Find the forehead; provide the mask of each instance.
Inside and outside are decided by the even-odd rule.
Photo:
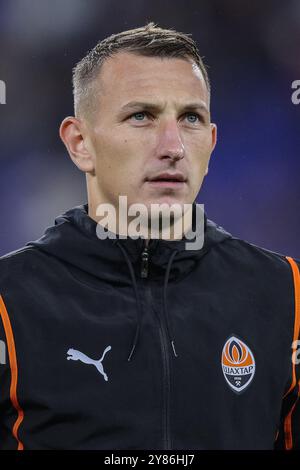
[[[198,98],[208,103],[208,91],[202,73],[197,65],[192,60],[179,58],[146,57],[128,52],[121,52],[107,59],[102,66],[96,85],[101,91],[101,98],[110,100],[111,104],[123,101],[132,98],[137,99],[161,97],[177,99],[181,101]]]

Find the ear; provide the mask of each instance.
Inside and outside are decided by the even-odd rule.
[[[211,146],[211,151],[212,153],[216,145],[217,141],[217,128],[216,124],[212,123],[210,124],[211,128],[211,141],[212,147]]]
[[[93,155],[92,148],[89,142],[87,131],[82,121],[72,116],[69,116],[64,119],[61,124],[59,130],[59,134],[68,151],[70,157],[74,163],[81,171],[86,172],[93,172],[95,168]]]
[[[217,128],[216,124],[212,123],[210,124],[211,128],[211,153],[212,153],[216,145],[217,141]],[[209,169],[208,164],[205,173],[205,177],[208,173]],[[210,157],[208,162],[209,164],[210,159]]]

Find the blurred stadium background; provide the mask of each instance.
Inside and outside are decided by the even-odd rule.
[[[52,225],[54,218],[68,208],[86,202],[85,177],[72,163],[58,135],[58,128],[62,119],[73,112],[71,81],[71,69],[79,59],[100,40],[113,33],[143,25],[150,20],[162,27],[169,27],[192,34],[209,69],[212,86],[212,118],[218,125],[218,143],[210,164],[210,169],[197,200],[205,205],[207,216],[235,235],[261,246],[292,256],[300,257],[300,105],[291,104],[292,82],[300,78],[300,0],[252,0],[168,0],[164,2],[157,0],[2,0],[0,4],[0,79],[5,81],[7,89],[6,104],[0,106],[1,177],[0,194],[1,213],[0,236],[0,255],[20,247],[28,241],[39,237],[47,226]]]

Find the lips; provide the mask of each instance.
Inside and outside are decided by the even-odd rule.
[[[184,187],[186,183],[184,181],[164,180],[153,180],[151,181],[147,181],[147,184],[157,189],[159,188],[170,189],[180,189]]]
[[[165,182],[172,183],[182,183],[186,182],[186,178],[182,173],[176,172],[177,173],[164,172],[149,178],[148,177],[146,181],[153,183],[157,182],[161,182],[161,183]]]
[[[146,179],[147,184],[152,187],[157,189],[161,188],[170,190],[171,189],[176,190],[181,189],[185,186],[186,182],[186,177],[182,173],[178,172],[173,173],[169,172],[164,172],[153,176]]]

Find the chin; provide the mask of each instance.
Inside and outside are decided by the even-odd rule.
[[[166,204],[170,206],[174,204],[179,204],[181,205],[185,203],[185,201],[181,198],[177,198],[173,196],[160,196],[162,197],[152,198],[147,200],[147,202],[145,202],[145,205],[150,208],[151,204],[157,204],[161,205],[162,204]]]

